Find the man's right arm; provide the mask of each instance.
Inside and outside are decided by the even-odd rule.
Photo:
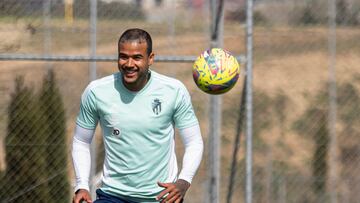
[[[80,201],[80,200],[84,200],[88,202],[91,202],[89,191],[89,178],[90,176],[91,164],[90,145],[94,135],[94,130],[87,129],[80,127],[78,124],[75,129],[75,133],[73,138],[72,149],[72,156],[76,179],[75,192],[74,202],[76,203]]]

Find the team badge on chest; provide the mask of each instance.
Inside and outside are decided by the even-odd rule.
[[[157,115],[161,112],[161,101],[157,98],[153,100],[152,104],[152,108],[153,112]]]

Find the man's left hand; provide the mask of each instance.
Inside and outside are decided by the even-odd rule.
[[[190,186],[190,183],[184,180],[180,179],[179,179],[174,183],[162,183],[158,182],[158,185],[161,187],[166,188],[157,196],[157,200],[162,200],[159,202],[164,203],[180,203],[182,202],[186,192]]]

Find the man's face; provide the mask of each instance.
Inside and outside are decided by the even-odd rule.
[[[130,41],[126,42],[120,42],[119,45],[118,67],[120,72],[122,73],[123,81],[124,85],[130,90],[134,91],[138,91],[142,89],[145,85],[147,81],[148,71],[150,65],[152,65],[154,57],[154,55],[152,52],[148,57],[147,50],[147,45],[145,41]]]

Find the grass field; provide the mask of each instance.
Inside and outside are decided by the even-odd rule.
[[[260,122],[262,117],[272,116],[264,108],[266,100],[257,95],[264,95],[271,100],[281,92],[286,96],[290,108],[284,109],[286,116],[283,126],[265,124],[254,130],[258,135],[255,140],[254,164],[256,169],[265,169],[268,165],[269,160],[285,163],[288,168],[296,169],[297,173],[308,177],[311,171],[309,165],[313,146],[312,141],[301,137],[291,130],[292,123],[305,111],[309,104],[308,98],[317,94],[324,86],[328,79],[329,60],[328,55],[328,29],[324,27],[254,27],[254,71],[253,83],[256,102],[254,108],[254,122]],[[98,26],[98,35],[97,54],[104,55],[116,55],[118,34],[127,27],[132,26],[144,27],[152,33],[155,53],[159,55],[197,55],[209,47],[209,35],[204,32],[205,26],[195,29],[181,24],[177,25],[175,34],[169,37],[169,28],[160,24],[145,25],[140,22],[100,22]],[[88,62],[53,62],[59,85],[63,95],[67,113],[69,143],[74,127],[74,119],[77,112],[80,95],[89,80],[88,75]],[[337,33],[336,78],[339,83],[348,82],[353,83],[359,91],[360,85],[360,28],[338,27]],[[0,22],[2,28],[0,31],[1,53],[16,53],[41,54],[43,49],[43,29],[40,24],[33,24],[37,31],[33,34],[29,33],[27,29],[28,22],[11,22],[4,20]],[[1,121],[6,120],[6,107],[13,88],[15,75],[24,75],[28,84],[39,86],[46,71],[46,66],[45,62],[13,61],[0,61],[0,102],[1,106],[0,117]],[[224,201],[229,172],[230,158],[235,132],[243,80],[243,76],[233,90],[223,96],[222,160],[222,178],[221,197]],[[78,21],[72,26],[55,21],[52,25],[52,53],[67,55],[85,55],[89,54],[88,26],[86,22]],[[204,137],[207,141],[208,115],[206,102],[209,97],[198,90],[192,80],[190,63],[158,63],[153,66],[156,71],[176,77],[183,81],[191,93],[195,109],[200,119]],[[245,31],[243,25],[235,24],[225,24],[224,37],[224,48],[237,55],[245,54]],[[207,161],[205,157],[189,195],[195,202],[200,202],[205,195],[206,189]],[[104,76],[117,71],[116,62],[102,62],[97,64],[98,77]],[[239,156],[240,170],[243,170],[244,144],[242,144]],[[242,187],[244,172],[240,171],[237,183],[237,187]],[[1,122],[0,127],[1,138],[5,136],[6,122]],[[243,192],[236,192],[235,198],[243,199]],[[259,190],[259,194],[265,194],[265,189]],[[69,160],[69,173],[73,173]],[[178,151],[182,152],[182,146],[178,145]],[[0,167],[5,167],[2,159]],[[260,185],[261,180],[255,180]],[[266,201],[260,198],[258,202]],[[270,150],[272,158],[268,156]]]

